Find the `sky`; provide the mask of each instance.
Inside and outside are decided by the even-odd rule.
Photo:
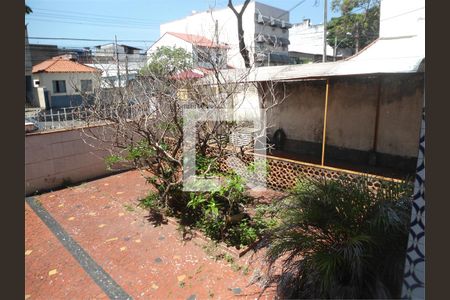
[[[81,48],[113,42],[116,35],[118,42],[146,50],[159,38],[159,24],[182,18],[188,15],[193,11],[205,11],[211,8],[226,8],[228,0],[76,0],[25,0],[26,4],[34,11],[25,17],[25,22],[28,26],[29,42],[33,44],[50,44],[62,47],[72,47]],[[290,23],[300,23],[304,18],[311,19],[312,24],[319,24],[323,22],[323,10],[324,0],[257,0],[262,3],[290,11]],[[92,40],[96,41],[80,41],[53,39],[55,40],[37,39],[42,37],[49,38],[71,38]],[[331,11],[331,0],[328,0],[328,20],[339,14]],[[234,5],[242,4],[245,0],[233,0]]]

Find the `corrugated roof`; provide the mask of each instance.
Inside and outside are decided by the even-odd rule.
[[[167,34],[169,34],[179,38],[189,43],[199,46],[213,48],[228,48],[230,47],[224,44],[218,44],[211,40],[205,37],[197,35],[181,33],[171,32],[167,32]]]
[[[334,62],[294,65],[289,65],[255,68],[250,70],[240,69],[223,71],[224,78],[229,82],[238,82],[243,80],[252,82],[257,81],[274,81],[322,78],[337,76],[391,73],[413,73],[418,72],[421,63],[425,57],[425,44],[423,38],[416,36],[404,37],[378,39],[357,54],[345,60]],[[206,77],[205,81],[212,81]]]
[[[99,69],[91,67],[85,65],[71,60],[64,56],[58,56],[51,59],[42,62],[34,66],[33,65],[32,73],[85,73],[102,72]]]

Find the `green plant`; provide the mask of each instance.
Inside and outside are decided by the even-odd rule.
[[[223,178],[225,183],[212,192],[196,193],[190,193],[190,198],[187,204],[187,208],[197,211],[196,217],[198,218],[196,222],[196,227],[203,231],[206,235],[214,240],[233,240],[232,244],[239,245],[244,244],[248,244],[250,239],[236,237],[241,233],[245,235],[243,230],[239,231],[235,228],[240,226],[239,224],[245,216],[243,211],[244,205],[250,201],[249,197],[244,194],[245,188],[244,180],[239,175],[229,173]],[[231,233],[233,237],[229,239]],[[248,231],[252,231],[249,227]]]
[[[233,245],[239,246],[240,247],[251,244],[252,243],[258,238],[258,229],[253,227],[249,224],[248,220],[244,220],[237,224],[237,225],[230,228],[228,232],[228,241]]]
[[[155,155],[155,150],[153,147],[149,146],[148,142],[146,140],[142,140],[135,144],[133,144],[128,146],[126,159],[130,161],[138,160],[142,158],[146,159]]]
[[[144,198],[139,201],[139,206],[145,209],[157,209],[158,205],[158,201],[159,197],[157,193],[153,192],[150,192],[147,197]]]
[[[412,189],[410,184],[402,183],[384,183],[376,193],[369,189],[367,178],[352,182],[344,178],[334,180],[301,178],[290,196],[282,203],[279,216],[281,221],[271,232],[268,239],[267,259],[272,264],[282,259],[283,275],[279,282],[279,292],[283,297],[306,298],[395,298],[399,297],[409,225]]]
[[[159,78],[163,78],[173,74],[178,71],[182,71],[187,70],[192,68],[192,57],[185,49],[177,47],[172,47],[162,46],[150,55],[148,62],[146,66],[139,71],[141,75],[153,76]]]
[[[110,155],[105,158],[105,162],[108,170],[112,170],[112,167],[116,164],[124,160],[123,159],[123,158],[118,155]]]
[[[205,176],[218,174],[219,170],[219,166],[217,162],[216,158],[205,156],[198,154],[197,153],[196,160],[196,170],[199,175],[203,175]]]
[[[136,211],[135,210],[135,208],[130,204],[125,204],[123,205],[126,210],[130,212]]]

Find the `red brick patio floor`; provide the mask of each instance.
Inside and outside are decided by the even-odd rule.
[[[150,187],[137,171],[130,171],[34,197],[38,204],[46,210],[59,224],[68,235],[129,295],[135,299],[228,299],[232,298],[253,299],[257,298],[262,290],[258,284],[250,284],[255,266],[245,257],[235,260],[234,265],[249,266],[247,273],[232,267],[233,263],[212,259],[196,240],[183,241],[176,225],[170,223],[155,227],[146,220],[147,211],[137,207],[138,200],[147,194]],[[104,299],[109,298],[104,290],[63,245],[49,228],[31,208],[29,204],[25,202],[25,289],[26,299]],[[261,299],[274,299],[274,287],[264,290]]]

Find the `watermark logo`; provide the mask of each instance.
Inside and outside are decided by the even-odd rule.
[[[232,109],[184,109],[183,115],[183,191],[211,192],[220,187],[221,183],[219,178],[206,178],[203,176],[196,176],[196,150],[197,124],[204,122],[235,122],[238,124],[245,124],[245,126],[237,126],[237,130],[231,133],[229,139],[231,148],[239,148],[246,145],[253,144],[253,161],[249,165],[239,158],[234,151],[229,151],[226,160],[226,165],[238,175],[244,178],[248,188],[253,189],[261,189],[266,187],[267,168],[266,167],[266,135],[265,130],[266,118],[264,110],[254,109],[249,110],[241,109],[237,121],[235,119],[235,111]]]

